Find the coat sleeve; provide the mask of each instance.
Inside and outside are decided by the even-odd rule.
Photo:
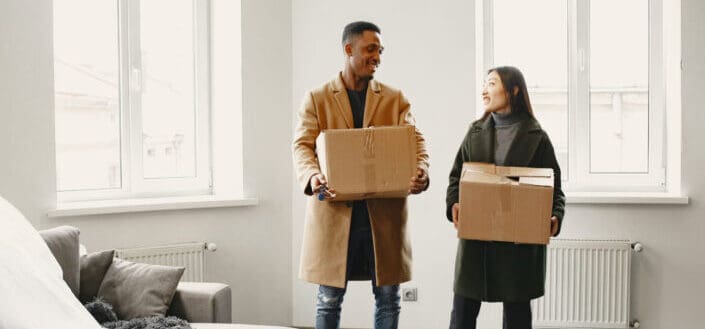
[[[312,176],[321,172],[315,151],[315,143],[316,139],[320,133],[320,127],[319,125],[312,93],[308,93],[305,97],[302,105],[298,112],[298,122],[295,131],[295,136],[292,144],[293,152],[293,160],[298,182],[301,189],[308,195],[312,195],[310,180]]]
[[[565,212],[565,195],[561,187],[561,170],[556,158],[554,148],[548,135],[544,135],[544,139],[543,143],[545,144],[542,161],[546,168],[552,168],[554,172],[554,184],[553,197],[552,216],[556,216],[558,219],[558,230],[555,236],[559,236]]]
[[[429,164],[429,157],[426,148],[426,143],[424,137],[416,125],[415,119],[410,110],[410,104],[403,94],[399,91],[400,103],[400,117],[399,119],[400,125],[415,125],[416,147],[416,152],[417,167],[425,171],[428,176]],[[428,183],[425,189],[427,189],[430,184],[430,178]]]
[[[459,202],[459,183],[462,169],[464,162],[470,161],[466,146],[469,142],[470,131],[469,130],[459,148],[453,163],[453,165],[449,175],[449,184],[447,188],[446,199],[446,216],[448,220],[452,222],[452,205]]]

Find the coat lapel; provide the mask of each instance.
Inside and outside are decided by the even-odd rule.
[[[363,127],[369,127],[375,112],[379,104],[382,97],[381,92],[381,88],[379,84],[374,80],[369,81],[368,89],[366,95],[364,116],[363,123]]]
[[[510,166],[517,166],[526,167],[530,164],[535,152],[538,147],[542,137],[541,128],[537,121],[533,118],[525,119],[517,132],[517,134],[509,148],[505,161],[505,165]]]
[[[490,117],[479,125],[474,125],[471,129],[472,139],[471,137],[470,161],[477,162],[494,163],[494,122]]]
[[[354,128],[354,126],[351,107],[350,103],[345,86],[342,80],[342,76],[339,74],[336,79],[331,82],[334,93],[334,97],[337,105],[337,108],[341,115],[344,119],[346,126],[346,128],[350,129]]]

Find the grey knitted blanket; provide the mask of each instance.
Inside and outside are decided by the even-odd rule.
[[[173,316],[167,317],[155,317],[137,318],[129,320],[122,320],[102,323],[101,326],[108,329],[192,329],[188,322]]]
[[[100,298],[95,298],[94,300],[84,305],[90,314],[100,323],[102,327],[109,329],[192,329],[188,322],[175,316],[163,317],[157,316],[138,318],[127,320],[118,320],[112,306]]]

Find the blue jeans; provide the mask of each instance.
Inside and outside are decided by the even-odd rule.
[[[356,260],[355,257],[362,255],[367,264],[366,268],[371,270],[372,284],[372,289],[375,299],[374,329],[396,329],[398,326],[398,320],[400,312],[400,304],[399,285],[376,286],[374,267],[374,251],[372,247],[371,229],[353,229],[350,234],[347,266],[347,274],[349,277],[351,270],[351,264],[355,264]],[[320,285],[317,297],[316,316],[315,329],[338,329],[339,327],[341,310],[346,288],[342,288]]]
[[[396,329],[398,326],[398,320],[400,312],[400,306],[399,285],[390,285],[377,287],[373,285],[373,291],[375,298],[374,329]],[[315,329],[338,329],[340,321],[341,308],[346,289],[320,285],[318,294],[317,311]]]

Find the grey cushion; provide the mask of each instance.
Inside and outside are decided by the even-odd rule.
[[[80,273],[79,266],[79,238],[80,232],[77,228],[69,226],[62,226],[44,230],[39,232],[59,264],[63,272],[63,279],[68,285],[75,296],[79,297],[79,277]]]
[[[103,279],[111,264],[114,256],[114,250],[107,250],[80,256],[80,290],[79,299],[83,305],[84,304],[90,301],[97,295]]]
[[[184,267],[176,267],[136,263],[115,258],[112,262],[98,291],[98,296],[103,298],[114,307],[115,312],[120,319],[128,320],[136,317],[153,316],[164,316],[172,300],[178,283],[185,269]]]

